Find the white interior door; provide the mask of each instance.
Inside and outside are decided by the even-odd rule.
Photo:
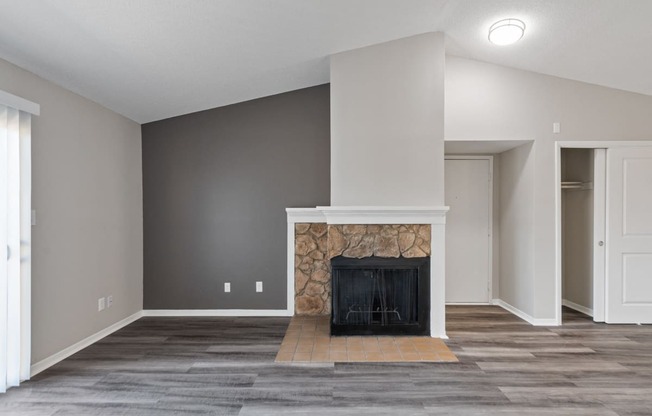
[[[486,158],[482,159],[474,159],[446,158],[445,163],[445,192],[446,204],[451,208],[447,215],[446,234],[446,303],[488,303],[490,299],[491,265],[490,253],[491,215],[491,160]]]
[[[626,148],[611,148],[607,150],[607,237],[606,246],[607,268],[606,312],[606,323],[652,323],[652,148]]]

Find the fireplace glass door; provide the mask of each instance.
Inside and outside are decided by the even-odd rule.
[[[335,335],[408,335],[427,334],[429,310],[429,258],[410,259],[402,258],[395,259],[379,258],[352,259],[339,257],[332,260],[333,306],[332,310],[331,333]]]

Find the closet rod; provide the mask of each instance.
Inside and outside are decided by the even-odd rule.
[[[569,181],[564,181],[562,182],[561,183],[561,189],[565,189],[588,190],[593,189],[593,183],[591,182]]]

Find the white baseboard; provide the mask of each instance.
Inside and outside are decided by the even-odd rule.
[[[72,345],[36,363],[31,365],[30,373],[32,377],[83,349],[91,345],[114,332],[124,327],[137,320],[143,316],[143,310],[136,313],[115,323],[108,327]]]
[[[589,308],[565,299],[562,299],[562,305],[582,313],[591,317],[593,317],[593,310]]]
[[[235,309],[216,309],[202,310],[198,309],[182,310],[175,310],[152,309],[143,311],[143,316],[154,317],[286,317],[294,315],[286,309],[272,310]]]
[[[286,309],[276,310],[223,309],[225,310],[142,310],[62,350],[38,362],[31,365],[30,372],[32,377],[70,356],[144,316],[163,317],[220,317],[284,317],[291,316],[294,314]]]
[[[445,304],[448,306],[481,306],[492,305],[495,303],[491,302],[446,302]]]
[[[508,303],[500,299],[493,299],[492,302],[495,305],[499,306],[522,319],[534,326],[557,326],[560,324],[553,318],[549,319],[545,319],[535,318],[519,309]]]

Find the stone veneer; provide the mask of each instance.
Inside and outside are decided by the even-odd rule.
[[[331,288],[330,259],[339,256],[354,258],[377,257],[394,258],[403,257],[410,258],[431,256],[431,226],[415,224],[405,225],[327,225],[323,223],[296,223],[295,228],[295,315],[329,315],[331,310]]]
[[[404,257],[409,258],[426,257],[430,255],[431,249],[431,225],[411,225],[328,225],[328,259],[340,256],[354,258],[364,258],[372,256],[390,258]]]
[[[295,315],[329,315],[331,308],[331,286],[330,261],[327,257],[328,249],[328,226],[324,223],[296,223],[295,229]]]

